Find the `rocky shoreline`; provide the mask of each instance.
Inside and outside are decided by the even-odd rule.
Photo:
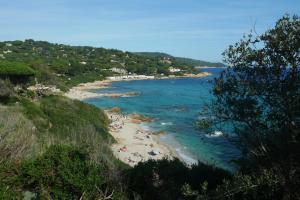
[[[66,96],[73,99],[83,100],[88,98],[105,97],[113,97],[111,98],[126,97],[137,96],[140,94],[135,92],[119,93],[97,93],[92,91],[96,89],[101,89],[108,88],[111,84],[112,82],[121,81],[147,80],[173,79],[182,78],[199,78],[204,77],[212,75],[211,74],[207,72],[202,72],[198,74],[187,74],[180,76],[164,76],[160,77],[150,76],[140,75],[132,76],[128,75],[126,76],[119,76],[109,77],[105,80],[98,81],[87,83],[83,83],[70,89],[67,93],[63,94]]]

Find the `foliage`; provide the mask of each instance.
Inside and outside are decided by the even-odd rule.
[[[225,59],[230,66],[215,81],[214,119],[231,122],[236,127],[235,132],[240,136],[241,142],[240,146],[244,154],[241,164],[242,170],[233,175],[224,170],[202,163],[189,167],[177,159],[171,160],[164,159],[159,161],[150,160],[131,168],[122,163],[114,157],[109,147],[113,139],[108,132],[108,120],[103,111],[93,106],[60,96],[36,97],[25,92],[21,95],[17,92],[12,99],[13,85],[5,81],[0,81],[0,96],[10,99],[0,106],[0,199],[19,199],[31,196],[42,199],[129,199],[185,199],[189,200],[210,199],[299,199],[300,173],[299,131],[300,127],[300,60],[299,56],[300,42],[300,21],[298,17],[283,16],[272,29],[260,36],[255,37],[251,34],[225,52]],[[133,73],[143,73],[147,74],[168,73],[168,67],[180,63],[178,58],[164,58],[166,54],[148,55],[139,55],[100,48],[67,46],[38,41],[27,40],[0,44],[0,49],[7,52],[2,63],[9,62],[12,66],[23,65],[30,66],[34,71],[37,81],[47,84],[53,84],[65,89],[77,83],[102,78],[111,73],[108,69],[112,67],[122,67]],[[212,122],[204,119],[197,124],[204,128],[209,128]],[[189,63],[185,62],[181,67],[185,70],[192,70]]]
[[[177,159],[172,160],[164,159],[159,161],[152,160],[142,163],[140,163],[132,169],[129,173],[129,189],[133,191],[136,196],[140,196],[141,199],[146,199],[158,200],[162,199],[166,200],[170,199],[180,199],[184,197],[184,192],[182,192],[187,185],[199,193],[205,192],[201,186],[207,182],[207,187],[206,189],[210,190],[215,189],[217,185],[222,183],[223,179],[230,178],[230,174],[224,170],[200,163],[189,168],[187,166]]]
[[[210,193],[210,197],[214,199],[228,199],[232,200],[237,199],[235,200],[244,199],[259,199],[264,200],[273,199],[271,200],[280,199],[284,199],[284,193],[281,188],[281,186],[283,183],[281,177],[277,175],[274,171],[270,170],[264,170],[262,171],[251,174],[245,175],[237,173],[231,181],[227,180],[221,185],[217,188],[215,193],[211,194]],[[294,198],[289,197],[290,199]],[[285,196],[287,198],[289,196]]]
[[[5,162],[10,161],[18,161],[23,159],[31,155],[35,149],[34,143],[37,143],[37,138],[34,132],[33,126],[34,127],[33,123],[29,120],[20,112],[20,108],[14,107],[0,106],[0,154],[1,155],[0,160],[0,165]]]
[[[211,128],[213,124],[213,120],[211,119],[199,119],[198,121],[197,119],[196,125],[199,129],[209,132],[213,131],[211,129],[213,128]]]
[[[41,198],[49,198],[49,195],[57,199],[73,199],[73,194],[79,199],[78,194],[83,195],[83,199],[91,199],[104,198],[104,196],[108,196],[113,192],[114,199],[127,199],[123,192],[121,171],[128,167],[116,159],[109,148],[112,138],[108,133],[107,128],[108,119],[101,110],[95,107],[79,101],[75,101],[59,96],[48,96],[34,101],[23,97],[18,97],[6,105],[0,106],[0,153],[1,157],[0,162],[0,197],[7,199],[19,199],[24,195],[37,195]],[[94,181],[98,178],[104,178],[102,183],[96,187]],[[60,144],[69,145],[61,147]],[[50,150],[46,149],[50,146]],[[58,174],[50,174],[54,172]]]
[[[285,16],[278,20],[275,27],[264,34],[256,37],[250,34],[238,43],[230,47],[224,54],[226,62],[231,66],[222,73],[220,77],[215,80],[215,85],[214,92],[216,99],[214,103],[214,112],[219,120],[232,122],[236,128],[235,132],[239,135],[241,140],[240,146],[244,154],[242,162],[244,171],[255,171],[258,169],[268,169],[274,171],[279,177],[284,177],[282,187],[285,192],[285,197],[292,196],[299,199],[300,173],[300,153],[299,149],[300,135],[300,59],[299,51],[300,47],[300,21],[299,17]]]
[[[27,76],[31,76],[35,74],[34,70],[30,68],[30,67],[23,63],[19,62],[0,61],[0,75],[9,76],[20,76],[22,75]]]
[[[9,80],[4,80],[0,79],[0,102],[3,102],[4,103],[8,101],[11,96],[12,96],[14,92],[13,91],[13,86],[10,82]]]
[[[126,199],[125,194],[120,189],[117,182],[115,182],[107,176],[108,169],[105,163],[95,163],[91,162],[86,151],[70,146],[55,145],[48,148],[44,154],[36,158],[27,160],[13,168],[4,166],[0,170],[1,181],[0,184],[0,195],[12,198],[13,190],[18,197],[30,192],[39,199],[102,199],[110,197],[112,199]],[[2,183],[8,186],[5,191],[5,187],[1,187]],[[7,177],[7,173],[11,173],[11,177]]]
[[[40,103],[40,107],[46,116],[49,121],[52,125],[50,129],[51,132],[61,135],[65,134],[69,134],[80,126],[84,126],[86,125],[93,126],[97,132],[101,133],[101,137],[106,140],[107,139],[112,139],[108,132],[107,126],[108,124],[108,120],[106,116],[102,110],[100,110],[94,106],[86,104],[76,100],[70,100],[66,98],[62,97],[54,96],[48,96],[50,97],[43,98]]]
[[[0,147],[4,159],[11,160],[22,160],[28,157],[44,152],[46,147],[52,144],[69,144],[80,148],[84,148],[88,150],[90,158],[95,162],[105,162],[111,166],[112,171],[116,170],[121,166],[125,166],[120,162],[115,159],[109,147],[114,140],[108,132],[107,126],[108,120],[103,111],[95,107],[79,101],[74,101],[64,97],[56,96],[49,96],[33,101],[24,97],[18,97],[10,102],[5,106],[0,107],[0,136],[1,134]]]
[[[164,62],[163,58],[159,56],[142,55],[111,49],[98,48],[83,46],[71,46],[59,44],[54,44],[42,41],[35,41],[30,39],[23,41],[12,41],[0,42],[0,51],[7,52],[4,56],[0,58],[0,73],[1,75],[1,70],[6,72],[32,75],[33,71],[36,76],[36,82],[48,85],[55,85],[64,91],[71,87],[80,83],[104,79],[106,77],[114,74],[110,69],[115,67],[124,69],[131,73],[151,75],[155,75],[163,73],[166,75],[169,73],[169,67],[174,66],[178,67],[188,72],[196,72],[193,64],[186,61],[182,61],[179,63],[173,59],[169,62]]]
[[[222,63],[215,63],[199,60],[187,58],[177,57],[175,57],[165,53],[155,52],[137,52],[134,54],[141,55],[151,57],[158,57],[162,58],[164,57],[171,58],[173,63],[174,63],[174,66],[199,66],[216,67],[224,67],[226,66]]]

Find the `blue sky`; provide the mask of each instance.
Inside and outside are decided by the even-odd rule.
[[[153,51],[166,52],[176,56],[180,56],[212,61],[222,61],[221,53],[225,50],[227,46],[239,40],[242,36],[255,26],[257,32],[261,33],[274,26],[276,20],[286,13],[296,14],[300,15],[300,0],[192,0],[0,0],[0,41],[31,38],[37,40],[46,40],[52,42],[76,45],[90,45],[98,47],[114,48],[131,51]]]

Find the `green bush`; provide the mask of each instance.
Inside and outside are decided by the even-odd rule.
[[[91,161],[86,151],[75,147],[62,145],[54,145],[49,147],[45,153],[40,156],[18,163],[2,163],[0,166],[0,199],[21,199],[27,196],[35,197],[39,199],[104,199],[110,197],[117,200],[127,200],[126,193],[121,190],[120,183],[111,179],[107,174],[110,173],[110,169],[103,163],[95,163]]]
[[[210,195],[210,199],[224,199],[228,200],[251,199],[255,199],[266,200],[273,199],[271,200],[290,199],[298,199],[295,194],[292,194],[296,196],[291,196],[283,191],[284,179],[273,170],[262,170],[264,171],[259,171],[255,173],[249,174],[243,174],[237,173],[231,181],[227,180],[221,185],[218,186],[215,192]]]
[[[43,112],[51,124],[50,132],[59,135],[63,138],[64,136],[69,137],[72,132],[76,132],[84,127],[90,127],[94,129],[104,140],[112,139],[111,135],[108,132],[108,120],[106,116],[103,111],[96,107],[76,100],[71,100],[67,98],[58,96],[49,96],[41,99],[40,103],[40,107]]]
[[[27,161],[21,166],[20,171],[19,179],[23,184],[23,188],[28,188],[37,193],[40,198],[65,199],[77,199],[84,195],[89,198],[94,197],[97,193],[97,187],[100,188],[105,182],[105,178],[103,175],[104,170],[101,166],[90,163],[86,152],[67,146],[51,146],[44,155],[36,159]]]
[[[218,184],[222,183],[223,179],[228,178],[228,179],[232,176],[227,171],[208,165],[201,163],[196,164],[190,168],[183,163],[177,159],[172,160],[164,159],[159,161],[151,160],[139,164],[129,171],[129,189],[133,191],[133,195],[138,196],[142,199],[157,200],[163,199],[165,200],[182,199],[187,197],[184,194],[184,187],[188,186],[198,194],[206,192],[206,190],[212,190],[216,188]],[[207,184],[206,188],[202,188],[203,184]]]

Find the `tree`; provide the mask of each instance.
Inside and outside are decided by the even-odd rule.
[[[299,174],[300,162],[300,98],[300,20],[298,16],[291,17],[287,15],[277,21],[276,26],[262,35],[256,36],[252,33],[245,37],[240,41],[234,45],[229,47],[224,53],[225,61],[230,66],[214,82],[214,91],[215,98],[213,106],[213,111],[219,121],[228,121],[234,124],[235,130],[240,139],[240,147],[243,153],[243,161],[253,169],[271,168],[283,177],[285,190],[293,194],[293,191],[297,191],[296,187],[299,183],[300,178]]]
[[[35,75],[35,71],[27,65],[23,63],[18,62],[0,61],[0,78],[4,79],[8,79],[13,82],[17,83],[21,82],[25,82],[29,80],[29,78]]]

